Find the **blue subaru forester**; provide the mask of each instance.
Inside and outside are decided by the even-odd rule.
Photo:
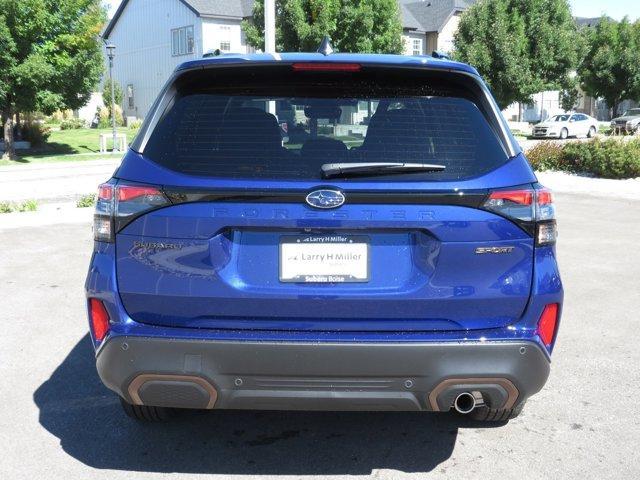
[[[518,416],[526,400],[541,389],[547,380],[564,294],[555,255],[556,225],[551,193],[539,184],[487,88],[473,67],[441,58],[351,54],[293,53],[276,55],[225,55],[188,62],[179,66],[159,96],[114,177],[99,187],[94,223],[95,246],[86,283],[87,308],[99,375],[106,386],[118,394],[126,414],[141,420],[162,420],[180,408],[221,409],[458,411],[479,420],[502,421]]]

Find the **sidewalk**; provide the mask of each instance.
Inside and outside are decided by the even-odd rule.
[[[14,202],[35,199],[41,204],[59,202],[74,202],[82,195],[95,193],[98,185],[108,179],[119,164],[120,160],[93,160],[78,162],[65,162],[46,164],[20,165],[0,167],[0,201],[10,201]],[[560,172],[536,172],[537,177],[542,184],[559,193],[567,193],[620,198],[640,201],[640,179],[617,180],[593,178]]]
[[[617,199],[640,200],[640,178],[621,180],[594,178],[561,172],[535,172],[540,183],[554,191],[559,193],[580,194],[599,197],[607,197]]]
[[[114,159],[89,160],[76,162],[62,162],[4,166],[0,167],[0,201],[10,201],[15,202],[34,199],[42,203],[66,201],[74,201],[82,195],[95,193],[99,184],[109,179],[120,162],[120,158]]]

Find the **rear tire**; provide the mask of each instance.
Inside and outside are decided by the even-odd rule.
[[[589,131],[587,135],[588,138],[592,138],[595,137],[596,133],[596,128],[594,127],[590,127]]]
[[[472,420],[487,422],[504,422],[515,418],[520,415],[524,406],[524,402],[519,405],[510,409],[494,409],[487,407],[481,407],[476,409],[468,415]]]
[[[125,400],[120,398],[122,408],[127,416],[141,422],[162,422],[174,417],[176,413],[175,409],[165,407],[161,407],[142,405],[132,405]]]

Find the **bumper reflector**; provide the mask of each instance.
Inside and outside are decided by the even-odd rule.
[[[537,332],[545,345],[545,346],[550,347],[553,341],[555,334],[557,325],[559,304],[548,304],[545,308],[539,320]]]
[[[90,307],[91,322],[94,335],[97,341],[102,341],[105,337],[109,330],[109,316],[103,303],[99,300],[95,298],[91,298],[89,301]]]

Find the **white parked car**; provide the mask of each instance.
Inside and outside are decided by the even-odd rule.
[[[596,135],[598,128],[598,121],[594,118],[585,114],[577,113],[565,114],[556,115],[545,121],[534,126],[532,134],[533,138],[554,138],[565,139],[569,137],[574,137],[585,136],[590,138]]]

